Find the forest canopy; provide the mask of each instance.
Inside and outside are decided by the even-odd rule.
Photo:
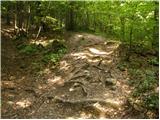
[[[23,1],[19,2],[15,1],[5,1],[7,2],[2,1],[2,18],[6,19],[7,25],[14,21],[15,28],[24,29],[27,33],[31,29],[35,28],[37,30],[39,26],[43,26],[43,31],[50,30],[54,30],[52,31],[67,29],[65,30],[70,30],[74,31],[78,30],[87,31],[106,34],[104,35],[108,37],[113,37],[125,42],[132,44],[139,45],[143,47],[155,47],[158,49],[158,8],[159,4],[158,1],[110,1],[62,1],[37,1],[33,2],[29,1]]]
[[[0,105],[2,112],[2,118],[64,118],[80,118],[84,119],[91,118],[112,118],[117,119],[130,118],[135,119],[158,118],[159,116],[159,0],[149,1],[125,0],[103,0],[95,1],[90,0],[76,1],[77,0],[51,1],[44,0],[38,1],[21,1],[11,0],[1,2],[1,14],[2,72],[2,102]]]

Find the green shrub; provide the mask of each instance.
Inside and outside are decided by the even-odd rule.
[[[139,83],[137,87],[133,93],[133,96],[139,96],[141,94],[145,94],[143,93],[150,92],[153,88],[154,90],[155,85],[156,87],[157,81],[157,80],[155,76],[155,72],[154,72],[150,70],[146,70],[145,73],[145,77],[143,78],[142,79]]]
[[[50,62],[56,63],[59,59],[61,57],[57,54],[53,53],[49,53],[45,55],[44,56],[42,60],[43,61],[47,63]]]
[[[46,16],[46,17],[42,19],[44,24],[46,28],[51,30],[54,31],[59,31],[60,33],[61,29],[59,25],[61,23],[56,19],[50,16]]]
[[[51,46],[54,53],[60,53],[63,52],[61,53],[65,52],[66,48],[66,47],[62,41],[58,40],[54,40],[52,43],[52,46]]]
[[[152,65],[159,65],[159,62],[157,57],[155,57],[153,58],[148,60],[148,63]]]
[[[46,63],[50,62],[55,63],[59,61],[62,56],[66,53],[67,49],[66,48],[62,48],[60,49],[55,53],[56,52],[51,52],[45,53],[45,54],[42,59],[42,61]]]
[[[154,94],[156,93],[152,94],[145,99],[145,106],[149,109],[158,109],[159,107],[159,97],[158,93]]]
[[[122,71],[126,70],[124,69],[127,68],[127,63],[121,63],[117,65],[117,68]]]
[[[18,48],[20,53],[26,54],[30,54],[34,53],[38,51],[38,47],[34,44],[30,44],[32,45],[20,45],[16,48]]]

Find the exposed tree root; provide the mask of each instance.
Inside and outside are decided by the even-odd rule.
[[[84,83],[80,81],[76,81],[78,80],[74,81],[73,80],[71,81],[71,80],[64,83],[73,83],[73,85],[70,89],[71,91],[74,90],[79,87],[82,88],[83,94],[85,96],[89,95],[88,94],[87,89],[85,87],[85,83]]]
[[[110,102],[105,100],[99,99],[94,99],[96,98],[92,99],[87,99],[73,100],[66,100],[60,97],[56,96],[55,96],[53,100],[54,102],[61,103],[76,104],[80,104],[88,106],[93,105],[96,103],[98,103],[105,106],[112,107],[115,109],[118,109],[119,106],[117,104],[113,103]]]
[[[100,67],[95,65],[92,65],[92,67],[96,68],[106,73],[109,73],[109,70],[107,71]]]

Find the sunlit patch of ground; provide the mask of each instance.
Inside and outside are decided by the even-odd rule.
[[[107,46],[107,42],[98,44],[99,38],[93,40],[94,45],[86,45],[91,44],[90,42],[86,43],[84,47],[78,46],[82,48],[77,51],[71,51],[60,61],[59,65],[58,74],[53,77],[48,79],[48,84],[58,85],[57,89],[56,89],[51,93],[57,95],[65,100],[72,101],[76,100],[81,101],[89,99],[95,99],[104,100],[107,104],[106,106],[101,104],[98,102],[93,103],[89,108],[95,112],[89,112],[87,107],[88,112],[83,110],[77,114],[75,109],[81,110],[81,103],[75,103],[75,108],[69,111],[63,112],[62,116],[66,116],[65,118],[69,119],[74,118],[82,119],[87,118],[118,118],[123,110],[122,108],[125,101],[125,99],[130,92],[129,88],[125,82],[128,74],[124,74],[119,71],[113,72],[117,68],[113,67],[115,63],[112,58],[113,58],[117,49],[118,49],[119,43],[114,42],[114,43],[110,42]],[[105,75],[110,73],[105,73],[110,65],[111,69],[111,76],[109,75],[108,77],[113,79],[113,78],[117,81],[114,88],[111,88],[111,86],[107,86],[105,87],[102,81],[106,80]],[[84,41],[91,40],[90,37],[86,37],[86,36],[82,34],[72,36],[74,37],[69,40],[74,42],[72,44],[78,44],[81,38]],[[64,102],[62,108],[55,112],[60,115],[61,113],[61,109],[65,111],[65,109],[71,109],[64,104],[70,104]],[[82,82],[84,88],[78,85],[69,81],[78,81]],[[42,106],[36,116],[40,117],[40,113],[44,111]],[[84,96],[84,91],[87,91],[87,96]],[[44,106],[49,106],[45,103]],[[73,86],[79,86],[76,88]],[[74,111],[75,115],[72,115]],[[58,103],[60,106],[62,105]],[[83,101],[82,104],[83,107]]]
[[[22,100],[24,99],[21,100],[17,102],[16,103],[16,107],[19,108],[25,108],[30,106],[31,104],[30,100],[28,99],[26,99]]]
[[[124,108],[127,96],[129,95],[132,89],[128,86],[127,82],[130,77],[126,68],[124,71],[119,71],[116,66],[118,62],[118,58],[117,51],[120,43],[115,41],[104,41],[105,39],[101,37],[89,34],[81,33],[71,35],[66,44],[70,47],[70,51],[59,61],[59,64],[55,65],[49,64],[45,66],[42,66],[41,73],[36,72],[36,74],[31,71],[29,67],[25,69],[21,69],[17,66],[19,65],[19,61],[24,62],[28,61],[27,65],[35,59],[35,56],[27,59],[14,59],[16,60],[11,59],[12,63],[16,62],[15,67],[15,71],[11,71],[10,72],[7,81],[2,81],[2,88],[15,88],[12,90],[7,90],[3,93],[4,99],[7,102],[2,105],[3,110],[2,115],[5,118],[24,118],[60,118],[73,119],[102,118],[100,119],[109,118],[122,118],[122,113],[124,113]],[[52,43],[54,39],[48,39],[43,37],[36,40],[31,40],[31,43],[40,44],[47,46]],[[7,113],[7,112],[12,110],[15,111],[14,115]],[[21,114],[18,110],[24,110],[26,114]],[[55,96],[62,99],[55,101]]]
[[[53,39],[49,39],[49,40],[43,37],[37,40],[34,39],[30,41],[30,44],[34,44],[39,45],[40,44],[44,46],[45,47],[50,44],[55,40]]]

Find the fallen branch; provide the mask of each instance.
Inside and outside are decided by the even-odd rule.
[[[75,76],[70,79],[70,80],[77,79],[78,78],[88,76],[84,74],[81,75]]]
[[[42,28],[42,26],[40,26],[37,34],[36,39],[37,41],[37,37],[38,38]]]

